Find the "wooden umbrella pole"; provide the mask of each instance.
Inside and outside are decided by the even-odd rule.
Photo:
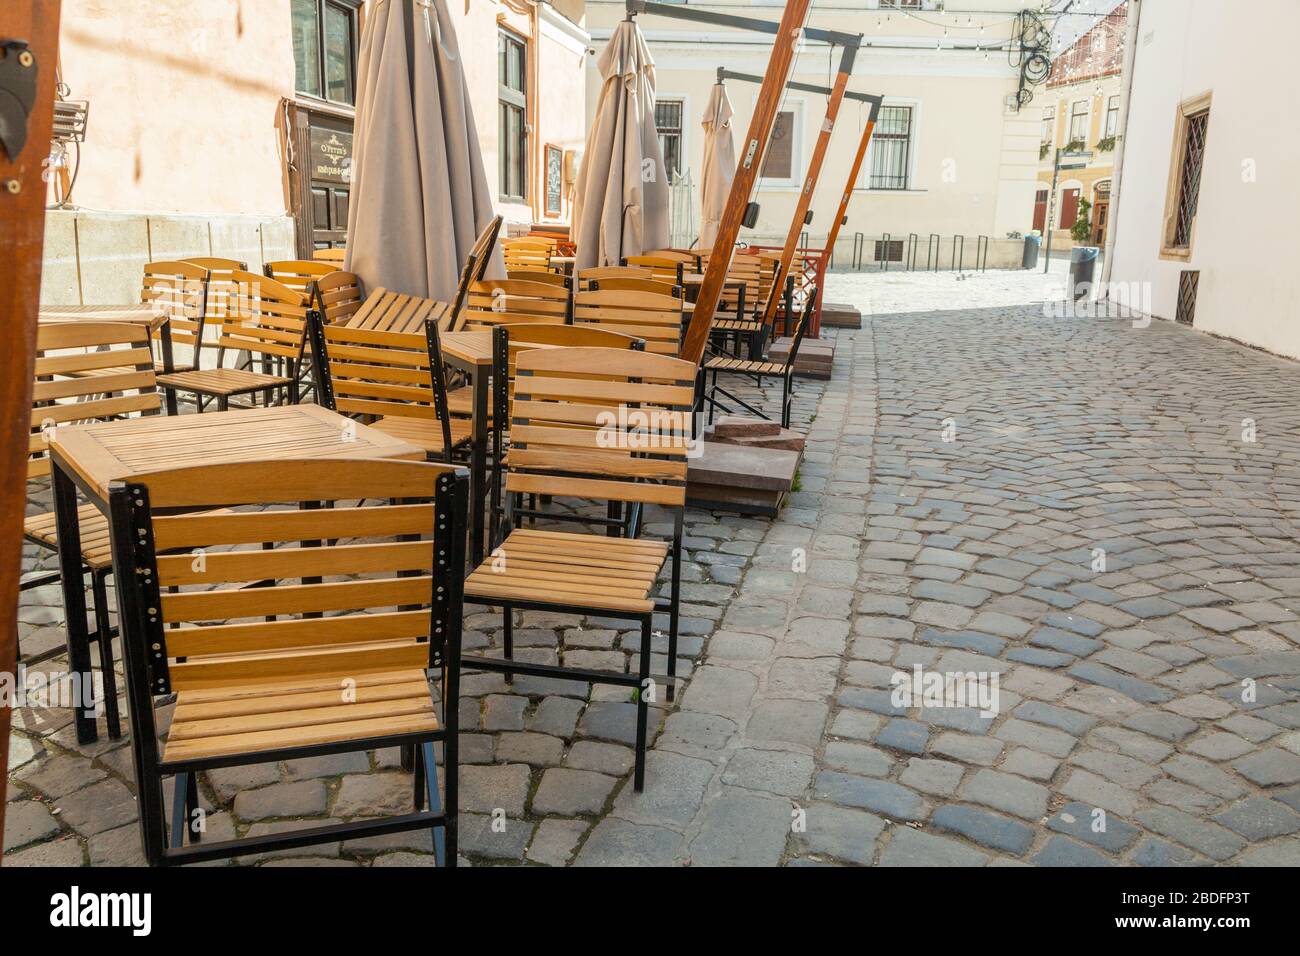
[[[21,149],[11,142],[11,152],[0,146],[0,275],[0,315],[6,347],[0,355],[0,420],[4,429],[0,450],[0,673],[15,674],[17,650],[17,606],[21,565],[22,526],[25,514],[29,430],[44,233],[46,185],[42,175],[51,145],[59,28],[60,0],[10,0],[0,25],[0,45],[4,45],[7,64],[18,63],[18,70],[6,69],[6,76],[20,83],[31,83],[26,71],[34,71],[35,94],[26,119],[26,140]],[[12,707],[0,707],[0,829],[3,833],[9,737]]]
[[[800,193],[762,317],[763,326],[770,327],[781,299],[781,291],[784,287],[811,204],[852,68],[857,46],[847,46],[844,51],[827,105],[826,114],[816,142],[804,184]]]
[[[881,101],[877,97],[872,104],[870,113],[849,173],[836,214],[828,233],[824,254],[831,255],[840,230],[847,220],[848,207],[864,161],[876,123]]]
[[[719,225],[710,257],[683,344],[681,357],[697,364],[701,362],[707,342],[709,329],[720,299],[737,237],[756,180],[762,157],[771,132],[794,57],[797,40],[811,6],[811,0],[788,0],[775,37],[772,51],[745,139],[740,161]]]

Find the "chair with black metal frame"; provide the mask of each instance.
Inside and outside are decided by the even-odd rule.
[[[643,789],[649,704],[656,688],[650,672],[653,617],[660,610],[669,616],[667,676],[670,700],[675,679],[687,459],[690,448],[696,364],[663,355],[637,351],[577,347],[522,350],[516,357],[517,376],[511,411],[511,445],[505,481],[505,534],[488,558],[466,578],[465,601],[503,608],[503,657],[463,657],[463,667],[501,673],[576,680],[637,688],[634,789]],[[514,660],[512,615],[515,609],[596,615],[636,621],[640,628],[639,659],[634,673],[628,674]],[[672,513],[672,542],[520,527],[523,516],[533,516],[606,527],[622,521],[572,512],[535,512],[521,507],[523,495],[620,503],[630,508],[654,504]],[[669,599],[655,597],[659,573],[671,562]]]
[[[702,377],[712,373],[711,383],[702,393],[702,400],[709,405],[709,422],[712,423],[715,409],[732,410],[716,399],[719,393],[728,400],[766,420],[770,420],[768,415],[721,386],[718,381],[719,373],[746,375],[761,385],[764,377],[781,377],[783,384],[780,422],[782,427],[789,428],[793,395],[793,376],[796,359],[806,328],[806,321],[815,306],[818,291],[814,286],[809,293],[803,308],[794,320],[794,333],[785,362],[768,361],[760,359],[743,359],[727,356],[714,356],[706,359],[701,371]],[[789,294],[786,301],[787,316],[792,308]],[[787,329],[791,320],[787,317]]]
[[[529,323],[571,324],[573,315],[573,293],[569,289],[551,284],[507,279],[482,279],[469,285],[462,309],[453,318],[453,331],[485,330],[499,324]]]
[[[448,322],[441,327],[440,331],[459,327],[458,320],[459,315],[464,306],[468,291],[471,285],[483,279],[490,264],[504,218],[498,215],[492,218],[476,239],[461,271],[456,292],[452,302]]]
[[[160,414],[161,408],[147,328],[127,323],[70,322],[39,325],[29,443],[28,480],[49,477],[52,468],[47,449],[50,430],[65,424],[106,420],[137,414]],[[103,678],[105,716],[110,738],[121,737],[111,643],[115,630],[111,625],[106,580],[112,569],[108,519],[92,504],[78,507],[82,574],[90,573],[95,630]],[[25,541],[57,553],[59,542],[58,516],[52,511],[26,517],[23,530]],[[21,580],[20,591],[60,581],[57,571]],[[27,663],[58,653],[54,650]]]
[[[428,828],[443,865],[456,865],[458,713],[467,478],[464,470],[420,461],[315,459],[209,465],[161,471],[110,485],[109,502],[130,712],[139,817],[146,859],[152,866],[195,862]],[[198,806],[196,773],[221,768],[395,747],[412,756],[413,812],[211,843],[190,822]],[[155,707],[168,694],[176,697],[165,741],[160,747]],[[435,742],[443,743],[444,801],[439,803]],[[175,778],[170,826],[164,803],[165,777]],[[440,671],[442,716],[438,714],[429,671]],[[246,509],[214,514],[191,513],[216,506]]]
[[[473,438],[472,420],[450,415],[436,322],[427,321],[422,334],[361,329],[328,325],[314,315],[309,326],[314,353],[322,358],[315,370],[317,394],[323,407],[347,416],[360,417],[371,427],[422,448],[431,459],[450,463],[456,453],[465,449]]]
[[[198,410],[202,411],[204,399],[215,400],[220,410],[228,409],[230,398],[262,392],[269,406],[272,394],[278,392],[291,404],[297,404],[300,396],[298,371],[302,364],[308,315],[314,311],[301,293],[274,280],[254,273],[235,271],[227,278],[226,302],[221,316],[215,368],[201,368],[159,376],[158,383],[164,390],[195,393]],[[224,360],[227,351],[248,356],[245,365],[251,365],[255,358],[262,363],[263,371],[245,367],[225,367]]]

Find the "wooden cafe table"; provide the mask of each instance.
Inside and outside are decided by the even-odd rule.
[[[305,404],[175,416],[149,416],[90,424],[55,427],[49,439],[52,487],[56,518],[70,670],[83,674],[91,672],[86,603],[81,569],[77,490],[93,505],[106,513],[109,485],[158,470],[218,463],[316,458],[388,458],[424,460],[423,450],[318,406]],[[88,709],[76,708],[76,733],[80,743],[93,743],[97,735],[94,718]]]

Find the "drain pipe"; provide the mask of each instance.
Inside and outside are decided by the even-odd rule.
[[[1120,127],[1122,132],[1116,152],[1112,180],[1112,195],[1109,212],[1110,220],[1107,228],[1102,277],[1102,290],[1108,290],[1112,272],[1114,246],[1122,194],[1123,167],[1128,137],[1128,123],[1134,75],[1142,0],[1128,0],[1128,8],[1123,69],[1124,82],[1121,103]]]

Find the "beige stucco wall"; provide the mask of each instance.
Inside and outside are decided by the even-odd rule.
[[[836,251],[837,262],[849,262],[855,231],[870,237],[942,234],[946,265],[953,234],[965,234],[970,263],[979,234],[1003,241],[1010,230],[1029,231],[1038,162],[1038,110],[1006,111],[1005,99],[1017,86],[1004,54],[932,49],[943,36],[942,15],[927,13],[923,20],[896,14],[877,23],[878,13],[843,6],[814,11],[809,22],[818,27],[866,33],[868,42],[923,45],[921,50],[862,47],[849,86],[854,91],[883,94],[886,105],[912,106],[914,131],[909,190],[867,190],[870,157],[864,165]],[[655,59],[658,95],[684,101],[684,155],[698,185],[703,158],[702,113],[719,66],[750,74],[764,74],[770,52],[769,36],[645,15],[638,19]],[[844,102],[812,205],[814,219],[808,229],[814,244],[825,236],[842,193],[867,115],[867,106]],[[741,239],[764,242],[783,241],[797,201],[799,186],[761,180],[757,197],[762,209],[756,229],[742,230]],[[802,183],[825,112],[824,96],[787,90],[785,102],[799,110],[797,181]],[[1018,0],[953,0],[945,6],[966,24],[968,8],[975,23],[989,23],[985,35],[991,43],[1007,32],[1010,15],[1021,8]],[[827,46],[808,41],[798,57],[792,79],[826,86],[834,70]],[[586,11],[595,49],[602,48],[611,27],[625,15],[622,0],[589,0]],[[759,87],[733,79],[726,84],[736,115],[734,128],[738,150],[750,120]],[[716,2],[691,6],[774,21],[780,18],[781,4]],[[589,57],[587,93],[589,115],[594,110],[600,80]],[[947,41],[974,42],[978,26],[971,32],[954,31]]]
[[[1294,226],[1300,215],[1300,192],[1295,187],[1295,158],[1300,149],[1300,130],[1286,119],[1300,114],[1300,92],[1293,84],[1276,82],[1280,71],[1291,62],[1293,38],[1300,29],[1300,6],[1289,0],[1259,0],[1246,18],[1233,6],[1209,0],[1143,0],[1139,27],[1112,258],[1112,282],[1137,284],[1154,315],[1172,320],[1176,313],[1180,272],[1186,269],[1200,270],[1194,327],[1300,359],[1300,329],[1294,264],[1300,251]],[[1212,94],[1197,209],[1189,255],[1182,259],[1162,256],[1162,227],[1170,186],[1175,122],[1180,103]]]

